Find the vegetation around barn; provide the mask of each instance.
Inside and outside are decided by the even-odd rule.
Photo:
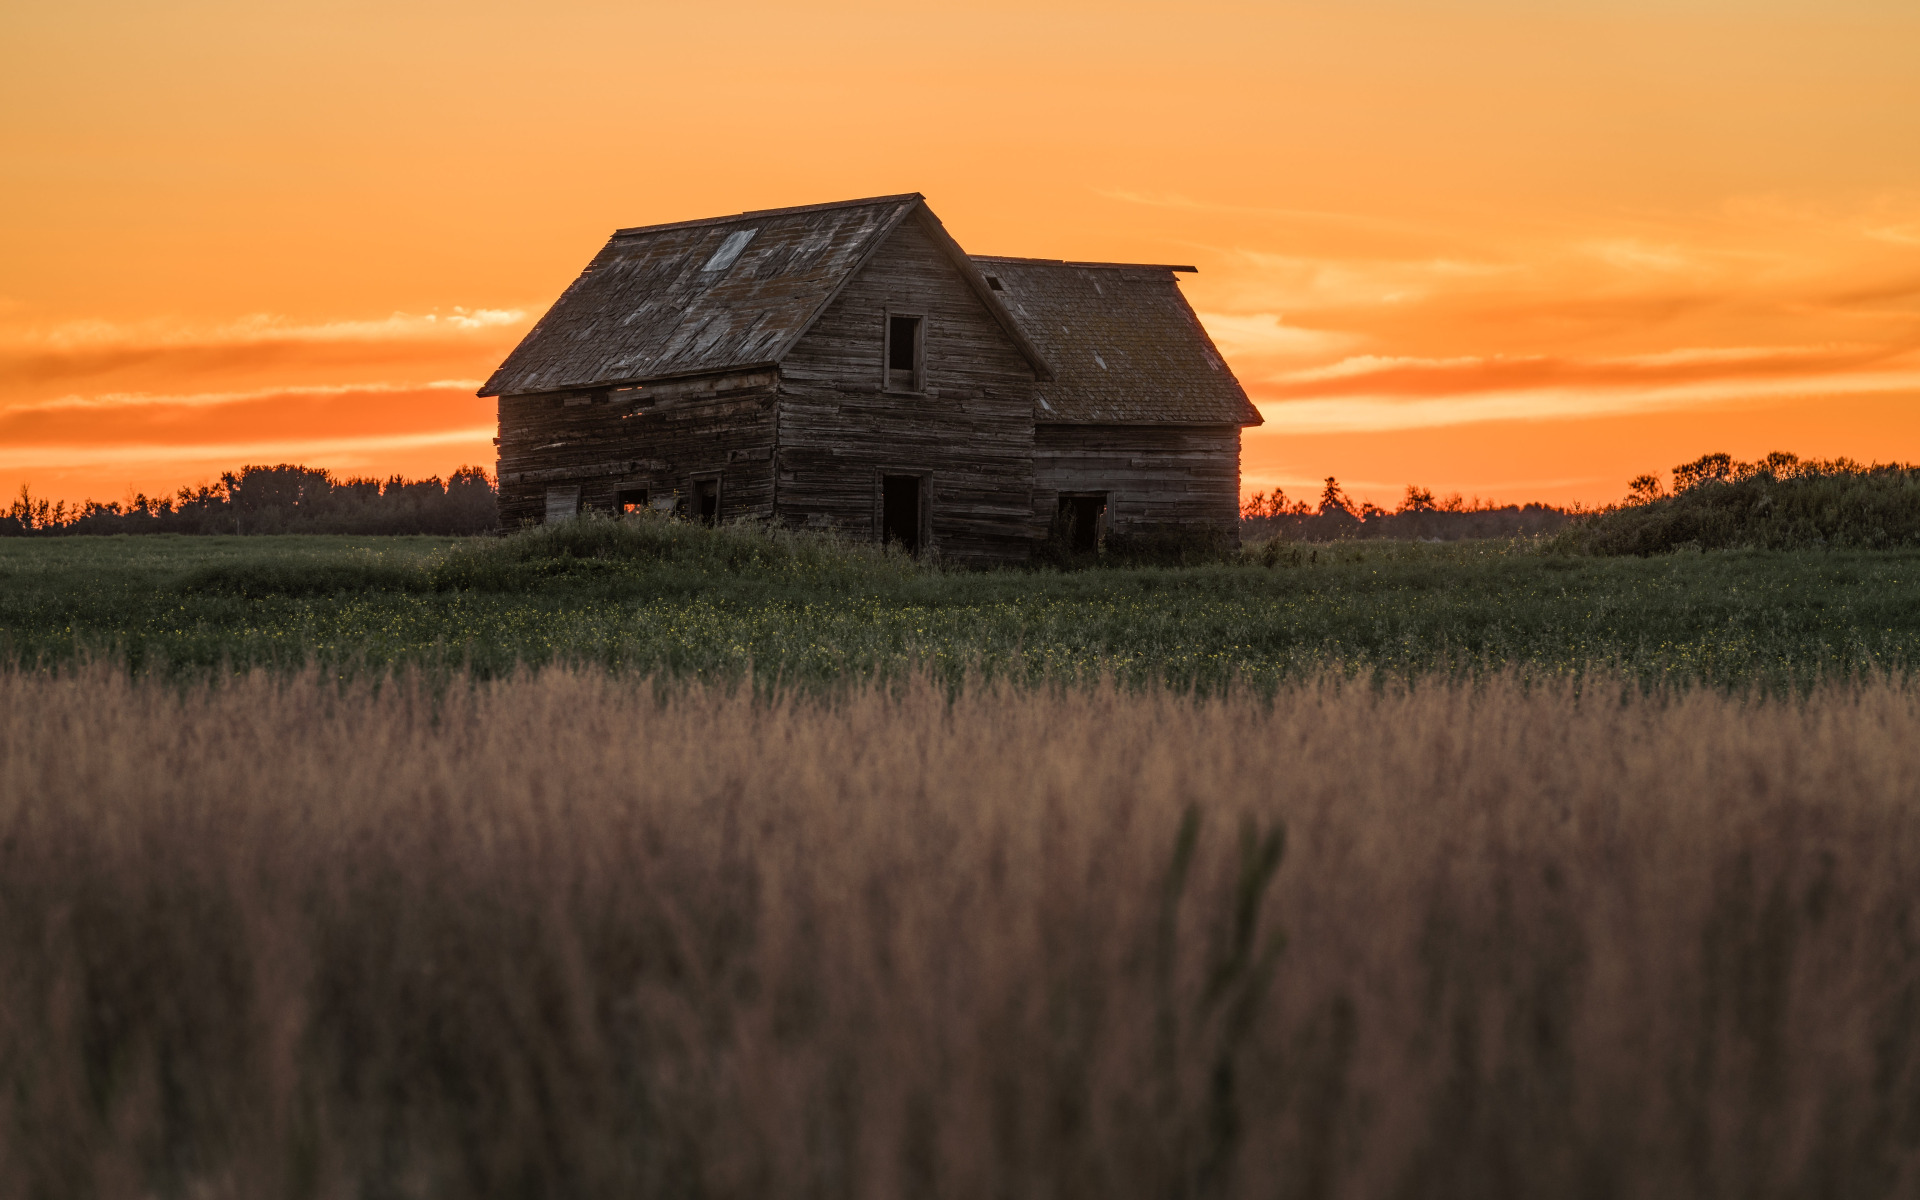
[[[925,669],[955,681],[974,671],[1035,681],[1110,676],[1140,684],[1271,686],[1328,668],[1406,675],[1513,669],[1560,674],[1616,669],[1648,681],[1786,681],[1920,666],[1920,552],[1741,552],[1610,559],[1545,552],[1537,542],[1262,544],[1204,566],[955,572],[822,536],[638,517],[586,520],[485,539],[305,537],[73,538],[0,542],[0,620],[11,661],[23,665],[101,655],[162,672],[318,665],[381,671],[408,664],[497,675],[554,662],[709,678],[758,677],[822,686]]]

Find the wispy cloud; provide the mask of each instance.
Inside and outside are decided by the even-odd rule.
[[[1378,259],[1275,253],[1238,247],[1230,252],[1236,264],[1236,275],[1279,310],[1399,306],[1421,301],[1450,288],[1514,276],[1527,269],[1517,264],[1439,256],[1420,259]]]
[[[295,399],[299,397],[346,396],[381,396],[422,392],[458,392],[469,397],[480,388],[480,380],[469,378],[437,378],[421,384],[392,384],[383,381],[372,384],[289,384],[280,388],[254,388],[245,392],[191,392],[178,397],[150,392],[103,392],[95,397],[76,394],[0,406],[3,413],[59,413],[92,409],[207,409],[265,399]]]
[[[1337,397],[1255,401],[1267,423],[1260,432],[1310,434],[1396,431],[1502,421],[1538,422],[1687,409],[1725,407],[1812,396],[1849,396],[1910,393],[1920,399],[1920,368],[1893,371],[1810,375],[1739,381],[1710,379],[1689,383],[1633,388],[1535,387],[1473,393],[1458,389],[1422,396],[1402,393],[1354,392]]]
[[[297,461],[310,463],[331,462],[347,465],[397,451],[415,450],[464,444],[484,447],[495,431],[493,425],[412,433],[346,437],[207,442],[177,445],[129,444],[76,444],[23,447],[0,446],[0,470],[71,469],[138,464],[145,465]]]
[[[398,312],[377,318],[304,322],[264,313],[212,323],[74,321],[45,326],[0,326],[0,384],[17,391],[46,389],[125,372],[198,383],[220,375],[270,369],[318,368],[333,372],[382,364],[461,360],[490,366],[530,320],[524,310],[455,307],[448,311],[417,314]]]
[[[1741,346],[1737,348],[1685,348],[1578,359],[1556,355],[1465,355],[1443,359],[1397,355],[1355,355],[1334,363],[1262,376],[1249,382],[1259,399],[1317,401],[1365,397],[1456,400],[1493,393],[1511,397],[1586,392],[1598,403],[1616,403],[1619,393],[1680,397],[1667,384],[1693,384],[1693,396],[1742,396],[1767,383],[1808,392],[1854,387],[1861,380],[1877,380],[1874,391],[1894,379],[1901,388],[1920,385],[1920,350],[1871,346]]]
[[[1639,389],[1668,382],[1712,380],[1739,391],[1752,380],[1786,378],[1811,386],[1852,378],[1867,369],[1895,367],[1897,378],[1913,377],[1920,364],[1909,364],[1916,354],[1908,349],[1854,344],[1815,346],[1679,348],[1647,353],[1583,358],[1543,355],[1430,358],[1386,355],[1357,355],[1326,364],[1266,375],[1251,381],[1263,397],[1271,399],[1323,399],[1338,396],[1388,395],[1412,398],[1502,392],[1545,385],[1602,389]]]
[[[404,340],[459,335],[521,324],[528,314],[518,309],[495,309],[454,306],[449,311],[418,314],[394,312],[383,318],[305,322],[267,313],[250,314],[230,321],[193,323],[162,321],[127,323],[89,320],[0,329],[0,351],[40,350],[72,350],[109,346],[142,346],[159,347],[298,342]]]
[[[378,382],[330,385],[295,385],[238,391],[173,394],[134,393],[70,394],[46,400],[0,405],[0,411],[18,413],[105,409],[209,408],[277,398],[322,397],[448,391],[472,395],[483,383],[476,379],[453,379],[413,383]]]
[[[1361,339],[1355,333],[1286,326],[1282,317],[1273,313],[1238,314],[1203,312],[1198,314],[1210,337],[1224,354],[1281,358],[1317,358],[1352,347]]]
[[[1256,206],[1202,200],[1175,193],[1146,193],[1117,189],[1094,188],[1093,194],[1105,199],[1143,207],[1190,212],[1248,217],[1287,222],[1298,222],[1404,233],[1432,234],[1430,228],[1404,220],[1357,212],[1290,207]]]
[[[1700,265],[1692,255],[1678,246],[1650,244],[1634,238],[1614,238],[1587,243],[1581,248],[1608,266],[1635,272],[1651,271],[1673,273],[1700,269]]]
[[[423,383],[289,385],[272,389],[174,394],[118,393],[67,396],[0,409],[0,462],[11,468],[70,470],[93,464],[198,461],[208,457],[235,459],[271,452],[320,460],[348,448],[402,450],[462,442],[474,447],[471,457],[491,457],[491,446],[493,403],[474,397],[475,381],[455,379]]]

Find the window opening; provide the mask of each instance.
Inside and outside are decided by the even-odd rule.
[[[900,390],[918,390],[922,355],[921,338],[922,318],[915,316],[889,316],[887,324],[886,361],[889,387]]]
[[[923,482],[919,475],[884,475],[882,481],[882,544],[899,545],[908,555],[916,555],[920,546]]]
[[[633,514],[645,511],[649,504],[649,489],[644,487],[622,487],[616,493],[616,511],[625,514]]]
[[[1074,553],[1092,553],[1097,551],[1104,533],[1107,498],[1103,492],[1098,494],[1060,495],[1058,503],[1058,525],[1062,538]]]
[[[757,228],[730,232],[704,266],[702,272],[713,272],[725,270],[734,264],[757,233]]]
[[[717,524],[719,513],[719,479],[704,479],[695,481],[693,485],[694,516],[701,524],[712,525]]]
[[[551,487],[547,489],[545,499],[545,521],[550,524],[572,519],[578,514],[581,490],[578,485],[561,487]]]
[[[992,291],[1003,291],[1005,290],[1000,279],[995,276],[989,275],[984,277]]]

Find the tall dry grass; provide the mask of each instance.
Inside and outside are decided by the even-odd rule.
[[[5,1196],[1895,1196],[1920,1185],[1920,696],[1899,686],[1836,687],[1792,703],[1501,683],[1378,691],[1332,683],[1282,691],[1273,705],[1096,690],[947,693],[928,685],[777,703],[696,685],[656,689],[560,671],[437,694],[405,678],[376,687],[254,677],[187,692],[101,673],[0,676],[0,1187]]]

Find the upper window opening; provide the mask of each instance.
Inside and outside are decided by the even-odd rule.
[[[995,276],[989,275],[985,277],[990,288],[995,291],[1004,291],[1003,285],[1000,279]]]
[[[921,318],[913,316],[888,316],[886,360],[890,376],[889,382],[897,386],[911,386],[920,368],[920,344]]]
[[[756,234],[758,229],[736,230],[728,234],[703,268],[704,273],[724,270],[731,266],[740,256]]]

